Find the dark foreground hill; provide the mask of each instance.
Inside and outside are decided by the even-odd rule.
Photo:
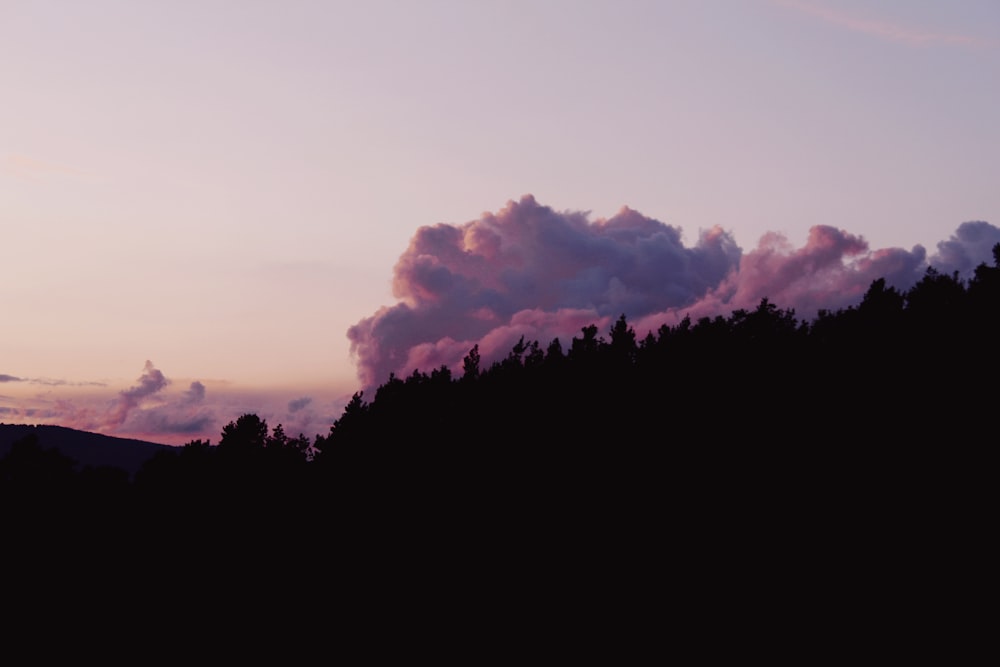
[[[382,637],[427,621],[441,644],[493,627],[503,636],[478,643],[503,646],[512,637],[557,637],[552,628],[571,627],[559,644],[586,648],[617,625],[625,639],[610,640],[615,658],[638,637],[674,653],[671,636],[693,637],[698,647],[740,649],[763,637],[769,655],[800,637],[811,653],[856,638],[883,637],[903,646],[952,621],[966,634],[990,636],[981,610],[997,560],[989,538],[996,521],[996,411],[1000,370],[1000,243],[992,267],[980,266],[968,282],[932,271],[906,293],[875,280],[860,304],[804,322],[764,298],[756,309],[664,326],[640,339],[623,314],[604,336],[591,324],[568,344],[520,340],[505,358],[486,365],[473,345],[457,378],[447,366],[390,378],[369,397],[358,392],[325,436],[293,438],[250,413],[225,426],[216,446],[200,440],[153,455],[130,480],[117,471],[68,472],[66,462],[26,443],[0,464],[1,556],[16,559],[7,580],[29,585],[25,599],[51,607],[51,600],[107,600],[109,588],[128,591],[130,614],[135,600],[230,620],[252,615],[240,627],[271,632],[274,619],[293,623],[297,635],[324,637],[343,625],[322,616],[341,613]],[[80,453],[48,435],[70,430],[37,426],[37,444],[82,460]],[[217,604],[236,608],[237,615],[219,614]],[[85,593],[66,596],[81,581]]]
[[[0,424],[0,459],[8,453],[13,443],[33,435],[37,438],[37,444],[44,449],[54,449],[77,462],[77,468],[110,466],[120,468],[133,475],[141,468],[143,464],[160,451],[172,449],[167,445],[159,444],[140,440],[120,438],[53,425],[30,425]]]

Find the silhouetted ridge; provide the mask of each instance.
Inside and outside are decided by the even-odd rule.
[[[116,437],[52,425],[0,424],[0,458],[6,454],[14,442],[34,434],[39,444],[45,448],[53,448],[72,459],[81,467],[92,467],[107,466],[120,468],[129,474],[133,474],[149,459],[157,452],[169,448],[169,446],[140,440]]]
[[[29,526],[53,527],[48,534],[137,536],[183,561],[185,544],[218,553],[276,557],[289,569],[344,558],[381,581],[397,581],[392,573],[472,568],[476,558],[457,562],[442,553],[485,554],[514,568],[534,567],[523,553],[541,554],[572,569],[617,562],[625,578],[657,570],[670,557],[695,570],[739,552],[743,567],[774,567],[762,557],[780,543],[792,548],[863,536],[870,548],[894,551],[923,535],[946,535],[955,544],[965,544],[987,507],[994,467],[991,453],[1000,331],[1000,244],[994,266],[980,265],[968,281],[932,270],[904,293],[876,279],[858,304],[805,321],[765,298],[756,307],[637,333],[623,313],[605,332],[588,324],[568,344],[520,339],[504,358],[485,364],[474,345],[457,372],[445,366],[387,379],[370,397],[358,391],[325,435],[292,437],[253,414],[244,414],[223,428],[218,446],[202,440],[156,451],[131,480],[106,468],[84,473],[62,454],[46,448],[41,426],[0,457],[0,499]]]
[[[318,440],[319,460],[340,455],[339,449],[426,449],[430,447],[464,447],[475,443],[512,448],[605,447],[609,442],[708,439],[721,443],[746,438],[749,425],[778,418],[785,427],[767,432],[771,442],[837,442],[856,433],[859,419],[873,432],[892,430],[896,437],[927,435],[927,424],[953,417],[953,411],[976,401],[974,396],[943,391],[948,387],[971,389],[997,366],[992,343],[996,340],[997,268],[983,264],[968,283],[929,267],[920,281],[904,294],[876,279],[858,305],[835,311],[822,311],[809,323],[765,299],[754,309],[662,327],[639,340],[623,314],[603,337],[594,325],[584,327],[565,353],[557,338],[547,345],[521,339],[506,357],[483,369],[477,346],[471,349],[458,379],[444,366],[427,373],[417,370],[405,379],[391,375],[368,402],[358,393],[327,436]],[[972,423],[966,419],[935,436],[973,435]],[[889,404],[920,412],[921,420],[884,410]]]

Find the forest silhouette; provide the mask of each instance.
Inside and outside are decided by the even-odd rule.
[[[223,429],[217,447],[202,439],[155,453],[127,485],[130,493],[145,496],[209,493],[227,494],[263,487],[405,488],[467,486],[472,494],[489,478],[546,478],[541,487],[576,483],[588,475],[659,475],[658,465],[677,457],[699,459],[720,447],[765,450],[784,445],[814,452],[840,450],[865,442],[871,450],[900,445],[970,443],[982,432],[996,396],[982,387],[997,376],[998,307],[1000,303],[1000,243],[993,248],[994,266],[982,263],[967,282],[929,267],[921,280],[904,293],[876,279],[859,304],[803,321],[764,298],[755,309],[663,326],[639,339],[623,313],[604,336],[595,325],[585,326],[565,350],[558,338],[546,344],[521,339],[504,358],[485,366],[475,345],[465,358],[459,376],[445,366],[400,377],[392,375],[369,397],[358,391],[325,435],[292,437],[254,414],[242,414]],[[31,435],[16,443],[0,461],[0,488],[5,496],[79,494],[104,481],[117,489],[121,475],[88,466],[81,468]]]
[[[6,515],[5,535],[27,555],[107,551],[114,545],[216,577],[300,572],[316,584],[316,578],[376,572],[379,588],[429,585],[426,572],[460,573],[478,579],[489,566],[494,593],[526,576],[549,578],[554,590],[577,596],[575,584],[606,562],[615,562],[621,587],[651,585],[647,578],[669,560],[671,572],[689,568],[714,571],[710,589],[747,585],[743,575],[759,566],[807,574],[815,549],[855,563],[830,574],[829,586],[847,585],[850,569],[858,567],[837,538],[863,539],[871,551],[897,558],[930,536],[971,552],[985,518],[996,468],[986,452],[995,440],[996,379],[1000,373],[1000,244],[993,248],[994,265],[980,264],[968,281],[929,268],[919,282],[906,291],[873,282],[860,304],[820,314],[810,322],[764,299],[752,310],[684,321],[638,337],[624,314],[606,332],[587,325],[567,346],[521,339],[503,359],[485,364],[474,346],[465,358],[460,374],[443,367],[390,377],[370,396],[357,392],[327,433],[310,438],[244,413],[226,425],[217,444],[199,440],[157,452],[131,477],[123,469],[80,466],[32,434],[17,442],[0,461],[0,503]],[[193,560],[191,548],[226,562]],[[774,544],[800,555],[777,559]],[[903,558],[905,572],[921,562]]]

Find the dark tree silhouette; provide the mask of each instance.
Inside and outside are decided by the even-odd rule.
[[[621,363],[632,364],[635,360],[637,349],[636,334],[633,328],[628,325],[625,314],[622,314],[609,331],[610,341],[610,351],[617,362]]]
[[[544,347],[523,337],[486,368],[477,345],[463,359],[460,376],[447,366],[390,376],[368,400],[357,391],[324,435],[293,437],[254,414],[244,414],[223,427],[218,446],[200,440],[154,455],[130,482],[112,470],[77,470],[70,461],[27,441],[0,458],[0,496],[5,510],[33,507],[21,524],[68,535],[63,545],[94,544],[93,534],[145,539],[174,564],[206,549],[241,555],[208,563],[211,574],[234,574],[251,589],[256,577],[282,574],[280,586],[313,587],[314,578],[431,581],[443,569],[517,577],[566,571],[573,586],[602,570],[638,590],[670,572],[711,572],[699,582],[733,572],[724,585],[755,579],[770,566],[814,573],[809,554],[858,535],[884,549],[910,523],[948,522],[950,546],[982,526],[995,466],[980,461],[977,446],[994,428],[992,380],[1000,374],[996,343],[1000,338],[1000,244],[992,266],[980,265],[969,282],[931,270],[905,294],[876,279],[858,304],[802,321],[766,298],[753,308],[637,333],[622,313],[602,338],[596,325],[585,326],[567,347],[557,338]],[[47,498],[51,511],[37,522],[39,497]]]
[[[481,361],[478,344],[476,344],[463,359],[463,379],[474,380],[480,375],[480,365]]]
[[[266,421],[255,414],[243,414],[237,420],[229,422],[223,429],[219,444],[220,450],[245,451],[264,449],[268,440],[268,427]]]

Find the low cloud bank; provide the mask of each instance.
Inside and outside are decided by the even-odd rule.
[[[871,249],[864,238],[830,226],[813,226],[804,247],[794,248],[782,234],[767,233],[751,251],[743,252],[730,232],[717,227],[701,232],[694,247],[684,247],[679,229],[624,207],[612,218],[591,221],[585,212],[552,210],[527,195],[497,211],[460,225],[440,224],[419,228],[394,268],[393,283],[396,305],[382,307],[347,330],[361,383],[367,389],[382,383],[393,373],[400,376],[445,365],[456,368],[472,346],[478,344],[484,362],[506,354],[521,336],[544,344],[557,337],[566,343],[585,325],[595,323],[603,329],[624,312],[640,335],[689,315],[694,318],[754,307],[765,296],[782,308],[794,308],[799,318],[813,318],[820,309],[834,309],[857,303],[873,280],[882,277],[897,288],[907,289],[919,280],[928,266],[968,276],[977,264],[990,260],[992,246],[1000,240],[1000,229],[984,221],[966,222],[929,257],[924,247]]]
[[[0,419],[13,423],[53,424],[116,436],[142,439],[165,444],[181,445],[199,438],[217,443],[224,425],[245,413],[256,413],[273,428],[281,423],[286,434],[293,436],[302,434],[311,439],[318,434],[326,434],[350,396],[317,398],[299,395],[293,398],[281,391],[216,389],[211,392],[202,381],[191,381],[185,390],[171,390],[173,382],[151,362],[147,360],[142,372],[133,385],[116,393],[112,398],[100,393],[60,397],[48,391],[35,397],[0,397],[6,404],[0,405]],[[21,381],[12,378],[4,382]]]

